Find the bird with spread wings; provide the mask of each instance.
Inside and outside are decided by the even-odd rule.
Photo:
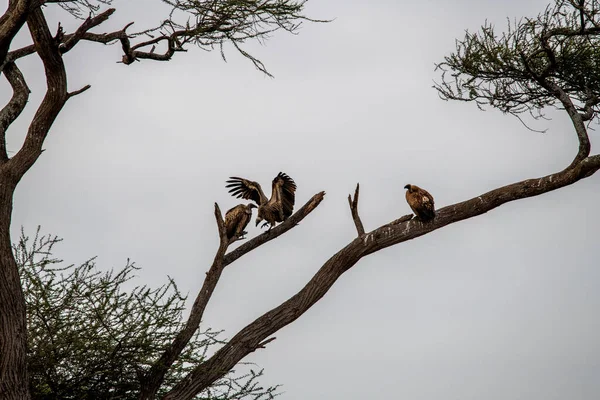
[[[256,221],[256,227],[261,221],[265,221],[262,227],[269,225],[269,231],[278,222],[283,222],[292,214],[295,200],[296,183],[286,174],[281,172],[272,180],[272,190],[271,197],[267,198],[262,189],[259,183],[238,177],[231,177],[227,182],[226,187],[230,189],[229,193],[238,198],[248,199],[254,201],[258,206],[258,211]]]

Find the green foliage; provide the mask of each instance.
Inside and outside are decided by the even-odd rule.
[[[185,300],[172,280],[157,289],[152,289],[145,286],[131,286],[137,266],[128,261],[122,270],[103,272],[97,270],[93,258],[78,266],[72,265],[65,266],[61,260],[52,257],[53,247],[62,240],[54,236],[39,236],[39,229],[32,240],[22,233],[19,243],[13,248],[20,271],[27,308],[30,385],[33,399],[136,399],[140,386],[140,378],[160,355],[183,324],[182,317]],[[277,387],[261,388],[257,381],[263,371],[253,372],[246,363],[246,373],[236,376],[234,371],[197,396],[196,399],[273,399]],[[202,332],[198,331],[168,373],[159,395],[165,392],[202,361],[211,347],[223,343],[217,337],[219,332],[208,330]]]
[[[312,19],[304,15],[304,10],[307,0],[161,0],[169,9],[159,25],[134,33],[128,33],[129,39],[142,37],[142,42],[133,45],[132,50],[140,50],[152,46],[144,58],[155,58],[157,53],[166,51],[167,57],[158,57],[158,59],[169,59],[174,52],[186,51],[188,45],[195,45],[206,51],[219,49],[225,61],[224,45],[229,43],[243,56],[249,59],[257,69],[271,76],[261,61],[241,47],[249,40],[256,40],[262,43],[273,33],[279,30],[296,33],[303,21],[320,22],[328,22]],[[104,6],[113,5],[113,0],[64,0],[58,3],[64,9],[77,18],[83,18],[96,13]]]
[[[556,0],[535,18],[525,18],[508,24],[506,31],[498,34],[493,25],[486,22],[479,32],[466,32],[464,40],[458,40],[456,52],[446,57],[438,67],[442,72],[442,82],[435,85],[442,98],[476,102],[480,108],[487,105],[497,108],[504,112],[516,115],[525,112],[530,112],[535,117],[543,116],[542,111],[545,107],[561,104],[567,95],[582,109],[587,106],[586,112],[596,116],[600,87],[600,2],[596,0]]]

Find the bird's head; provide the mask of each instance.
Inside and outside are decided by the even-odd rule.
[[[404,186],[404,188],[410,191],[412,191],[412,185],[410,184],[408,184]]]

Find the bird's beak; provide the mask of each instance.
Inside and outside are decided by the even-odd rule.
[[[404,189],[409,189],[410,187],[410,185],[406,184],[408,185],[404,186]]]

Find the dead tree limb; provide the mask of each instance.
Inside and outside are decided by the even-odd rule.
[[[324,191],[314,195],[308,202],[285,221],[277,226],[248,241],[226,255],[223,262],[225,266],[230,264],[249,252],[265,243],[278,237],[294,227],[316,208],[324,198],[325,193]]]
[[[219,234],[220,243],[212,264],[206,275],[203,285],[196,298],[185,326],[176,336],[171,344],[154,364],[144,379],[139,399],[150,399],[154,398],[163,381],[166,373],[181,353],[200,325],[204,312],[225,267],[246,253],[279,236],[296,226],[305,217],[319,205],[323,198],[325,192],[321,192],[312,197],[307,203],[280,225],[251,240],[238,248],[236,257],[231,257],[226,261],[225,253],[228,247],[233,241],[228,241],[223,218],[219,206],[215,202],[215,217]],[[262,342],[262,348],[275,338],[270,338]]]
[[[176,336],[172,343],[163,353],[156,363],[155,362],[147,375],[143,380],[142,388],[139,399],[153,399],[164,379],[166,373],[181,353],[198,328],[207,305],[216,287],[224,268],[223,262],[223,258],[229,244],[223,219],[219,206],[216,202],[214,213],[219,235],[219,246],[214,258],[212,265],[207,273],[203,285],[196,298],[187,321],[183,328]]]
[[[259,348],[262,342],[280,329],[293,322],[324,296],[341,275],[357,263],[361,258],[390,246],[413,239],[453,223],[480,215],[509,202],[546,193],[572,184],[600,170],[600,154],[586,158],[574,167],[570,167],[560,172],[539,178],[525,180],[493,190],[472,199],[437,210],[435,219],[427,224],[416,220],[403,218],[382,226],[354,240],[335,254],[324,264],[303,289],[279,306],[266,313],[242,329],[226,344],[205,362],[198,366],[165,396],[163,400],[189,400],[202,390],[221,377],[247,355]]]
[[[359,185],[358,182],[354,194],[354,200],[351,195],[348,195],[348,201],[351,212],[357,231],[359,237],[365,234],[364,226],[363,225],[358,212]]]

